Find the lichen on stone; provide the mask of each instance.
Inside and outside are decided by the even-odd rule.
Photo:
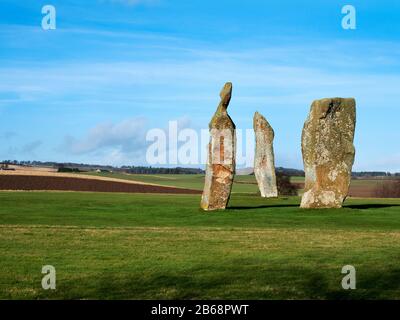
[[[235,125],[227,112],[232,93],[232,84],[229,82],[225,84],[220,93],[221,100],[216,111],[209,124],[210,134],[210,141],[208,147],[208,155],[204,188],[200,205],[203,210],[211,211],[212,210],[225,209],[229,201],[235,172],[236,136]]]
[[[317,100],[312,103],[311,109],[308,117],[304,125],[302,136],[302,150],[305,174],[305,188],[301,204],[301,208],[338,208],[342,207],[343,202],[347,196],[350,183],[352,166],[354,162],[355,153],[355,149],[353,144],[356,120],[356,104],[354,98],[326,98],[328,99]]]
[[[253,119],[253,124],[255,135],[255,149],[254,168],[254,172],[262,198],[263,197],[277,197],[278,195],[275,168],[273,145],[274,135],[274,131],[266,119],[260,113],[256,112]]]

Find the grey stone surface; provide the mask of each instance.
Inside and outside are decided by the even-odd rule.
[[[355,155],[355,149],[353,144],[356,121],[356,101],[352,98],[328,98],[320,100],[313,101],[308,118],[305,123],[302,134],[302,150],[305,174],[305,188],[301,203],[301,208],[338,208],[342,207],[343,202],[347,196],[351,179],[351,173]]]
[[[274,135],[274,131],[266,119],[260,113],[256,112],[253,120],[253,124],[255,135],[255,149],[254,168],[254,172],[262,198],[263,197],[277,197],[278,194],[275,169],[273,145]]]

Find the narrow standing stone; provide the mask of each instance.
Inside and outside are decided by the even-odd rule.
[[[253,123],[255,134],[255,149],[254,172],[262,198],[263,197],[278,197],[274,159],[273,143],[274,135],[274,131],[266,119],[260,113],[256,112],[254,116]]]
[[[236,141],[235,125],[227,113],[227,109],[231,98],[232,90],[232,85],[229,81],[223,88],[220,93],[221,100],[217,109],[209,125],[210,133],[210,142],[208,146],[208,155],[204,188],[201,201],[201,208],[205,210],[210,210],[225,209],[229,200],[235,172],[235,163]]]
[[[355,149],[353,144],[356,120],[356,104],[353,98],[346,99],[342,98],[329,98],[325,99],[313,101],[309,116],[304,125],[302,136],[302,150],[305,173],[305,188],[301,203],[301,208],[340,208],[348,194],[355,154]]]

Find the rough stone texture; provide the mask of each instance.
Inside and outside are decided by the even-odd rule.
[[[217,109],[209,125],[210,133],[210,142],[208,146],[208,155],[204,188],[201,201],[201,208],[205,210],[210,210],[225,209],[229,200],[235,172],[236,135],[235,130],[235,125],[227,113],[227,108],[231,99],[232,89],[232,84],[227,82],[220,93],[221,100]]]
[[[278,197],[274,159],[273,143],[274,135],[274,131],[266,119],[260,113],[256,112],[253,121],[253,125],[255,133],[255,143],[256,141],[255,149],[254,172],[258,185],[262,197]]]
[[[355,154],[355,149],[353,144],[356,119],[356,104],[353,98],[329,98],[325,99],[313,101],[309,116],[304,125],[302,136],[302,150],[305,173],[305,192],[302,197],[301,208],[340,208],[348,193],[351,177],[351,172]]]

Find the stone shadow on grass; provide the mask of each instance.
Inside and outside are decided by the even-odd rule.
[[[394,207],[399,207],[400,205],[398,204],[360,204],[358,205],[344,205],[343,208],[356,209],[376,209]]]
[[[272,204],[270,205],[248,206],[229,206],[225,209],[228,210],[241,210],[258,209],[275,208],[296,207],[300,208],[300,204]],[[343,208],[346,209],[346,208],[351,209],[364,209],[362,210],[371,209],[378,209],[394,207],[400,207],[400,204],[357,204],[359,205],[354,204],[352,205],[344,205]],[[323,210],[325,209],[320,209]]]
[[[36,298],[91,299],[326,299],[330,300],[373,299],[389,299],[398,297],[400,290],[400,269],[396,267],[389,267],[382,269],[359,268],[356,290],[344,290],[341,285],[343,275],[338,267],[336,272],[331,269],[319,269],[317,261],[308,266],[291,264],[278,266],[269,266],[266,259],[248,256],[243,256],[227,260],[223,265],[216,266],[211,260],[207,263],[194,263],[190,266],[180,267],[167,266],[155,268],[151,267],[142,270],[126,269],[120,273],[118,269],[100,270],[84,277],[74,278],[62,282],[57,292],[52,292],[57,296],[52,296],[50,292],[42,290]]]
[[[227,207],[227,210],[241,210],[256,209],[275,208],[279,208],[279,207],[283,208],[288,207],[299,207],[299,204],[286,204],[278,205],[280,204],[277,204],[273,205],[269,205],[251,206],[231,206]]]
[[[236,268],[216,269],[214,273],[204,273],[204,269],[210,270],[213,266],[194,266],[185,270],[185,274],[179,271],[165,270],[156,271],[143,277],[136,273],[132,276],[128,273],[121,275],[109,273],[104,273],[86,280],[88,285],[92,286],[88,292],[80,294],[74,288],[72,294],[66,293],[68,298],[133,299],[236,299],[309,299],[318,300],[322,299],[335,300],[386,299],[397,296],[400,288],[400,274],[398,269],[380,270],[369,270],[357,277],[357,290],[344,290],[341,286],[342,274],[332,274],[331,272],[304,267],[294,269],[290,267],[284,267],[273,269],[269,269],[262,265],[252,266],[244,264],[242,276],[238,276]],[[238,266],[238,262],[244,263],[242,259],[232,259],[232,265]],[[256,283],[255,287],[245,285],[249,283]],[[237,288],[230,287],[231,283],[236,283]]]

